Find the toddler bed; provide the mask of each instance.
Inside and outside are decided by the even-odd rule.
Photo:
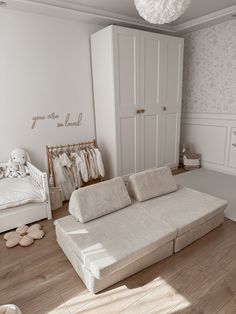
[[[29,170],[29,175],[24,178],[4,178],[0,180],[0,233],[17,227],[26,224],[47,218],[52,219],[49,195],[49,190],[47,178],[47,174],[42,172],[29,162],[26,163]],[[0,169],[6,169],[7,164],[0,164]]]

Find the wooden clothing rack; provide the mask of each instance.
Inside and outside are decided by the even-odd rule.
[[[55,174],[53,164],[53,156],[52,156],[54,152],[59,150],[64,151],[72,149],[81,148],[81,149],[92,146],[96,148],[98,148],[96,141],[97,140],[93,140],[93,141],[77,143],[78,144],[71,144],[52,146],[48,146],[47,144],[46,149],[47,157],[48,169],[49,179],[52,175],[53,187],[56,187]],[[87,185],[95,183],[102,181],[102,177],[98,177],[100,178],[90,180],[83,185]]]

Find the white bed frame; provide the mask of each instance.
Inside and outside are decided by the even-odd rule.
[[[47,218],[47,219],[51,219],[52,215],[50,201],[49,189],[47,175],[45,172],[42,172],[30,163],[30,162],[26,162],[29,169],[29,174],[39,186],[39,187],[45,191],[47,198],[45,202],[39,203],[30,203],[23,205],[11,208],[5,209],[0,211],[0,233],[16,228],[22,225],[27,224]],[[7,165],[5,162],[4,164],[0,164],[0,168],[5,169]]]

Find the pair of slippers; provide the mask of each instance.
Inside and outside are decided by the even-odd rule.
[[[14,247],[18,245],[25,247],[32,245],[34,242],[34,240],[42,239],[44,237],[45,233],[42,229],[40,224],[33,224],[33,225],[29,227],[30,226],[24,225],[19,227],[14,231],[9,232],[4,235],[4,239],[6,240],[6,248],[10,248]]]

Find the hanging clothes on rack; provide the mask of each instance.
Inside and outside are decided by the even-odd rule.
[[[72,187],[72,191],[76,190],[75,189],[75,180],[72,168],[72,162],[69,158],[67,154],[64,152],[62,153],[61,153],[59,157],[60,159],[61,164],[63,168],[64,174],[66,178],[67,182],[69,182],[70,186]]]
[[[93,160],[94,165],[94,169],[96,177],[99,177],[100,176],[97,162],[97,158],[96,154],[95,149],[92,149],[91,152]]]
[[[69,200],[70,197],[73,191],[73,187],[71,184],[70,180],[68,180],[67,174],[61,163],[60,157],[59,156],[55,156],[57,157],[53,158],[53,165],[54,169],[56,186],[62,189],[62,197],[63,201],[68,200]]]
[[[71,195],[73,191],[81,187],[88,182],[99,179],[101,180],[105,175],[105,172],[101,154],[97,146],[95,141],[91,142],[61,146],[49,147],[47,146],[48,163],[49,169],[50,181],[51,185],[56,186],[61,188],[63,193],[63,200],[69,200]]]
[[[92,178],[96,179],[98,177],[97,174],[95,164],[94,157],[91,151],[91,149],[87,149],[87,156],[90,169],[90,178]]]
[[[98,148],[94,148],[94,151],[96,156],[96,160],[98,168],[99,175],[102,177],[105,177],[105,170],[101,154]]]
[[[84,182],[88,182],[89,178],[89,170],[87,160],[87,155],[86,157],[87,153],[83,150],[82,149],[79,153],[78,151],[78,162],[80,162],[81,172],[82,179]]]
[[[81,178],[79,165],[77,163],[77,154],[76,152],[72,152],[70,156],[72,164],[72,169],[74,177],[75,183],[75,189],[77,189],[81,187],[82,185],[82,180]]]

